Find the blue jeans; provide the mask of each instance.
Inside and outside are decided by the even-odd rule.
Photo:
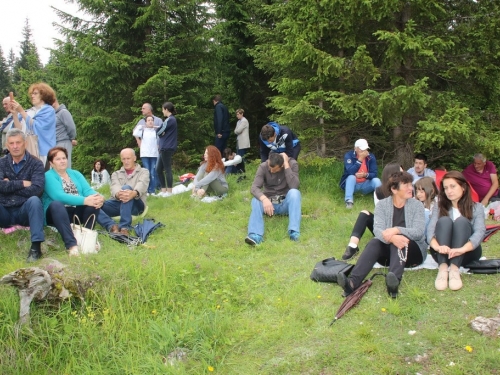
[[[379,178],[374,178],[361,183],[356,183],[356,175],[349,175],[346,180],[345,187],[345,202],[354,202],[353,197],[354,193],[360,191],[363,195],[373,192],[377,187],[381,186],[381,182]]]
[[[216,133],[215,137],[214,146],[218,148],[221,153],[221,155],[224,155],[224,150],[227,146],[227,141],[230,135],[230,133],[229,131],[225,131],[221,133],[221,138],[218,138]]]
[[[156,182],[156,170],[157,158],[155,157],[141,157],[141,160],[144,168],[148,169],[148,170],[150,174],[150,179],[148,187],[148,193],[153,193],[155,192]]]
[[[279,204],[273,204],[275,214],[280,215],[288,215],[289,219],[288,232],[295,231],[300,233],[301,211],[301,194],[299,190],[295,189],[290,189],[287,194],[285,199]],[[257,234],[263,237],[264,233],[264,217],[263,219],[264,212],[263,205],[261,201],[255,198],[253,198],[251,202],[252,209],[248,226],[248,234]]]
[[[0,206],[0,227],[6,228],[16,224],[30,227],[31,242],[44,242],[44,234],[43,230],[44,218],[43,206],[39,197],[31,196],[22,206],[10,207],[6,207]]]
[[[119,229],[125,228],[126,229],[131,229],[132,215],[139,215],[144,211],[145,205],[141,199],[133,199],[125,203],[115,199],[110,199],[105,201],[97,216],[97,222],[104,228],[109,231],[110,227],[116,224],[110,217],[120,216]],[[128,185],[124,185],[121,190],[134,190]]]
[[[238,169],[242,171],[241,172],[245,173],[245,160],[244,155],[247,153],[245,152],[249,149],[237,149],[237,151],[236,153],[242,157],[242,162],[238,165]]]

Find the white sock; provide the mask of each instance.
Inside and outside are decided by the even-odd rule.
[[[355,248],[359,245],[352,242],[351,242],[347,245],[352,248]]]

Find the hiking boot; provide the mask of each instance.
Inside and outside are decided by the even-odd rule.
[[[41,258],[42,254],[40,250],[38,250],[31,248],[28,255],[27,262],[30,263],[38,260]]]
[[[345,251],[343,255],[342,256],[342,260],[349,260],[353,258],[359,251],[359,247],[357,246],[353,248],[354,247],[347,246]]]
[[[393,272],[389,272],[386,276],[386,280],[387,291],[390,297],[395,298],[397,298],[398,294],[398,287],[400,283],[398,279]]]
[[[352,209],[353,207],[353,202],[349,201],[346,201],[345,204],[346,209]]]
[[[340,272],[341,273],[337,274],[337,282],[339,286],[343,289],[344,293],[343,292],[343,297],[347,297],[349,295],[353,292],[353,290],[351,286],[348,278],[344,273]]]
[[[451,270],[449,273],[449,289],[455,291],[461,289],[463,285],[461,279],[460,272],[457,268],[456,270]]]
[[[110,233],[119,233],[119,230],[118,225],[114,224],[116,225],[112,225],[109,230]]]
[[[443,271],[439,270],[435,282],[435,286],[436,290],[441,291],[446,290],[448,287],[448,270]]]
[[[250,245],[253,246],[259,245],[263,241],[262,236],[252,233],[245,238],[245,242]]]
[[[299,241],[300,233],[296,231],[291,230],[289,233],[289,236],[290,240],[298,242]]]
[[[126,236],[129,236],[129,230],[126,228],[121,228],[119,233]]]

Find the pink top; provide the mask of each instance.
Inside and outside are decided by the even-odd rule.
[[[476,171],[473,164],[466,167],[462,173],[466,179],[474,189],[477,193],[480,201],[485,197],[492,185],[491,174],[498,174],[495,165],[490,161],[486,161],[485,166],[482,173]],[[498,194],[498,190],[492,195],[495,196]]]

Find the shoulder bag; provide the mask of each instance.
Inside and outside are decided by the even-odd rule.
[[[348,276],[354,266],[354,265],[342,261],[336,260],[333,256],[332,258],[328,258],[321,261],[316,264],[310,276],[311,280],[316,282],[320,282],[337,283],[337,275],[341,272]]]

